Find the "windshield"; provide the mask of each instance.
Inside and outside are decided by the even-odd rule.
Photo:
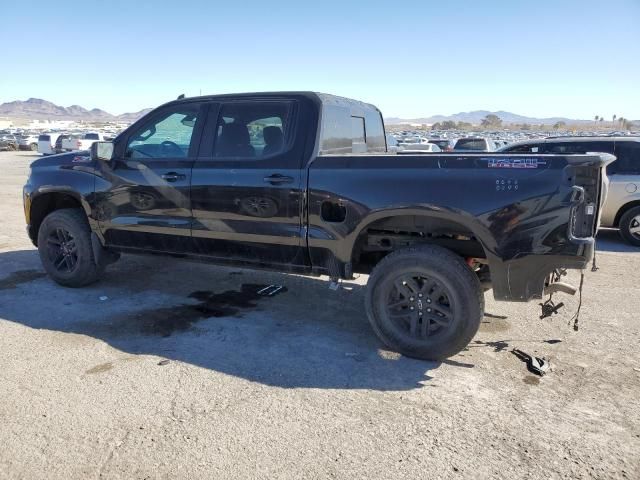
[[[88,133],[84,135],[84,139],[89,140],[99,140],[99,134],[95,133]]]

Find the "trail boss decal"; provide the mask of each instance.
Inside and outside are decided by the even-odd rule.
[[[489,168],[514,169],[536,169],[540,166],[546,165],[546,162],[535,158],[487,158]]]

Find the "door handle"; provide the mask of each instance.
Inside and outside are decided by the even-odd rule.
[[[272,175],[264,177],[264,179],[263,179],[265,183],[269,183],[273,185],[289,183],[293,183],[294,179],[293,177],[279,174],[272,174]]]
[[[168,182],[174,182],[178,180],[182,180],[186,178],[186,175],[182,174],[179,174],[175,172],[169,172],[160,176],[162,178]]]

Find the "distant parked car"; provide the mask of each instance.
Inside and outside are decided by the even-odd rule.
[[[400,153],[436,153],[441,152],[441,149],[436,145],[432,143],[426,142],[422,142],[418,143],[400,143]]]
[[[18,146],[20,150],[24,150],[37,151],[38,149],[38,135],[31,134],[27,134],[22,136],[18,140]]]
[[[482,137],[469,137],[465,138],[461,138],[457,140],[454,147],[454,151],[459,152],[485,152],[494,151],[495,147],[493,141],[489,139]]]
[[[101,133],[85,133],[76,143],[76,147],[78,147],[73,150],[89,150],[94,142],[101,141],[105,140]]]
[[[12,134],[2,134],[0,137],[0,151],[7,151],[5,150],[13,151],[18,149],[18,140],[16,136]]]
[[[391,153],[397,153],[399,149],[399,143],[396,138],[392,135],[387,134],[389,135],[386,135],[387,147],[387,151]]]
[[[613,154],[618,159],[607,166],[607,175],[610,181],[606,202],[602,211],[601,226],[606,227],[619,228],[622,236],[627,242],[633,245],[640,246],[640,137],[617,136],[619,137],[566,137],[550,138],[520,142],[502,148],[499,152],[510,153],[549,154],[584,154],[588,152],[601,152]]]
[[[451,139],[431,139],[427,141],[438,146],[442,152],[452,152],[455,144],[455,140]]]
[[[51,155],[56,153],[55,146],[57,139],[60,135],[59,133],[50,133],[48,134],[41,134],[38,138],[38,152],[44,155]]]

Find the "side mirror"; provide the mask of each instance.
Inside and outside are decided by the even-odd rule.
[[[98,142],[94,142],[91,146],[90,153],[91,151],[91,159],[106,162],[111,162],[113,158],[114,146],[113,142],[100,141]]]

